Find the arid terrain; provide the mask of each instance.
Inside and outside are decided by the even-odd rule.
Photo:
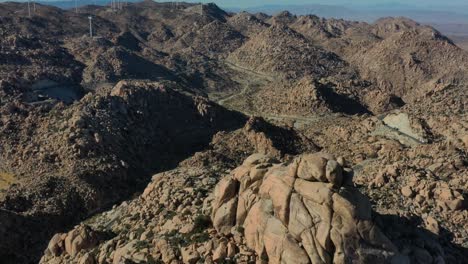
[[[37,3],[29,16],[27,3],[0,3],[0,263],[77,263],[82,264],[127,263],[468,263],[468,54],[459,38],[452,40],[435,29],[404,18],[383,18],[371,24],[312,16],[296,16],[286,11],[276,15],[225,12],[214,4],[162,3],[147,1],[119,6],[86,6],[70,11]]]
[[[468,22],[464,23],[452,24],[434,24],[433,26],[442,32],[455,42],[457,46],[458,46],[466,50],[468,50]]]
[[[464,35],[460,36],[454,35],[455,36],[451,36],[451,37],[458,46],[468,51],[468,35]]]

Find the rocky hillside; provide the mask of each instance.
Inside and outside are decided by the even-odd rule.
[[[281,92],[292,90],[301,82],[327,81],[332,92],[357,102],[371,112],[376,113],[401,107],[405,103],[415,104],[432,91],[454,86],[460,89],[465,86],[466,53],[434,29],[403,18],[386,18],[370,24],[320,18],[313,16],[297,16],[284,12],[272,17],[264,15],[228,14],[213,4],[203,6],[203,15],[200,15],[200,6],[185,4],[175,5],[146,1],[138,4],[132,4],[121,10],[112,10],[106,7],[91,6],[80,8],[78,13],[40,5],[30,18],[24,15],[25,5],[15,4],[3,4],[0,11],[4,25],[0,32],[9,41],[2,45],[11,48],[16,60],[29,55],[22,54],[20,44],[26,42],[36,47],[36,52],[52,53],[61,52],[66,54],[51,57],[36,55],[44,65],[35,68],[58,68],[51,59],[71,55],[78,63],[77,67],[64,70],[74,77],[73,83],[79,82],[87,87],[103,82],[115,82],[123,78],[152,79],[171,78],[185,84],[191,89],[206,92],[216,100],[243,91],[243,94],[225,102],[238,110],[263,114],[271,110],[261,108],[264,96],[283,96]],[[291,98],[292,102],[285,103],[289,109],[280,106],[282,114],[312,114],[317,106],[303,106]],[[32,79],[48,79],[69,84],[69,80],[60,79],[51,72]],[[53,36],[58,40],[49,48],[62,49],[55,51],[43,50],[48,45],[41,37]],[[88,18],[91,14],[96,38],[92,40],[87,39],[88,29]],[[247,84],[239,79],[246,71],[257,75]],[[341,109],[335,104],[329,111]],[[11,73],[15,68],[6,68],[5,72]],[[11,52],[1,57],[8,58],[12,56]],[[310,86],[306,89],[311,92],[315,88]],[[251,99],[249,104],[241,103]]]
[[[4,127],[2,131],[2,164],[7,171],[13,171],[16,177],[21,177],[20,183],[10,188],[3,193],[2,209],[7,211],[16,213],[28,219],[41,219],[42,224],[50,228],[56,228],[113,203],[141,188],[150,172],[168,168],[182,159],[207,146],[214,134],[222,130],[228,131],[241,127],[245,119],[241,114],[230,112],[202,98],[185,95],[160,83],[121,81],[113,89],[99,91],[93,96],[88,95],[70,107],[43,105],[41,111],[34,111],[33,107],[16,108],[12,105],[4,107],[20,114],[4,119]],[[0,244],[2,248],[10,246],[10,241],[3,240]]]
[[[153,180],[139,197],[92,218],[67,233],[56,234],[49,244],[40,263],[120,263],[124,262],[143,263],[216,263],[226,261],[238,263],[252,262],[256,259],[263,263],[373,263],[418,263],[429,260],[439,261],[449,260],[457,264],[457,255],[439,243],[436,237],[421,229],[406,229],[401,226],[405,219],[387,217],[373,213],[369,200],[352,185],[353,170],[342,166],[346,160],[322,153],[294,156],[282,163],[272,156],[257,154],[250,156],[239,166],[220,179],[223,169],[212,163],[206,166],[188,168],[196,157],[186,161],[177,169],[153,176]],[[392,229],[398,226],[398,234]]]
[[[371,24],[282,13],[275,15],[224,12],[214,4],[162,3],[144,1],[125,5],[121,10],[98,5],[81,7],[76,12],[38,4],[29,17],[26,3],[0,3],[0,238],[0,262],[7,263],[183,263],[263,262],[284,263],[468,263],[468,185],[468,129],[467,102],[468,54],[434,29],[404,18],[386,18]],[[88,17],[92,17],[93,38],[89,36]]]

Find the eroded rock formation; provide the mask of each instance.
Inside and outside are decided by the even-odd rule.
[[[299,156],[286,163],[281,163],[270,157],[258,154],[251,156],[239,167],[218,183],[214,192],[212,217],[213,225],[219,233],[230,235],[232,229],[243,228],[247,246],[255,251],[260,260],[267,260],[271,263],[362,263],[389,262],[400,257],[398,250],[373,222],[370,201],[350,184],[351,170],[343,166],[344,162],[342,158],[337,159],[331,155],[323,153],[316,153]]]

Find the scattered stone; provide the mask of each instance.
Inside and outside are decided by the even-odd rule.
[[[406,197],[410,198],[413,197],[414,192],[413,191],[411,188],[412,187],[406,186],[401,189],[401,193]]]
[[[222,241],[216,249],[214,250],[213,255],[213,261],[217,262],[226,259],[228,255],[227,256],[228,247],[227,247],[228,245],[226,241]]]
[[[440,233],[440,228],[438,222],[433,217],[429,216],[425,219],[425,224],[427,229],[437,235],[441,234]]]
[[[185,263],[192,264],[197,263],[197,262],[200,258],[199,254],[195,248],[193,247],[195,246],[187,246],[189,247],[185,247],[181,248],[181,253],[183,262]]]

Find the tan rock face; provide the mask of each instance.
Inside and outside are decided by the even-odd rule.
[[[289,163],[275,164],[265,156],[257,154],[248,158],[241,167],[235,170],[220,182],[214,194],[212,219],[214,227],[219,233],[227,235],[228,230],[234,230],[236,226],[243,228],[246,245],[257,253],[259,260],[268,259],[269,263],[370,263],[369,259],[387,262],[398,255],[397,249],[372,221],[370,201],[352,186],[342,186],[346,174],[341,164],[333,156],[320,153],[298,156]],[[237,193],[233,195],[231,186],[241,186]],[[266,170],[259,173],[258,165]],[[236,206],[237,210],[225,210]],[[247,178],[249,184],[243,184]]]
[[[468,135],[463,135],[461,138],[462,141],[466,149],[468,149]]]
[[[78,256],[80,251],[89,249],[97,245],[100,239],[100,235],[87,226],[81,225],[75,228],[67,233],[61,233],[55,234],[49,243],[44,255],[46,257],[57,257],[63,255],[68,255],[72,257]],[[80,263],[94,263],[92,257],[88,255],[85,255],[80,258]]]
[[[91,248],[97,244],[98,240],[97,236],[89,227],[85,226],[81,226],[73,230],[68,233],[65,239],[65,250],[69,255],[74,256],[83,249]]]
[[[65,249],[65,242],[66,234],[65,234],[57,233],[59,234],[55,234],[50,241],[46,250],[46,254],[48,254],[54,256],[58,256],[62,254],[62,253]]]
[[[199,259],[200,258],[199,254],[193,246],[188,246],[190,247],[185,247],[181,249],[181,253],[183,262],[186,263],[193,264],[191,263],[196,263]]]
[[[305,180],[314,181],[321,181],[325,182],[326,180],[325,169],[327,164],[327,160],[319,155],[315,154],[307,155],[303,156],[303,160],[301,160],[299,165],[298,172],[298,177]]]

